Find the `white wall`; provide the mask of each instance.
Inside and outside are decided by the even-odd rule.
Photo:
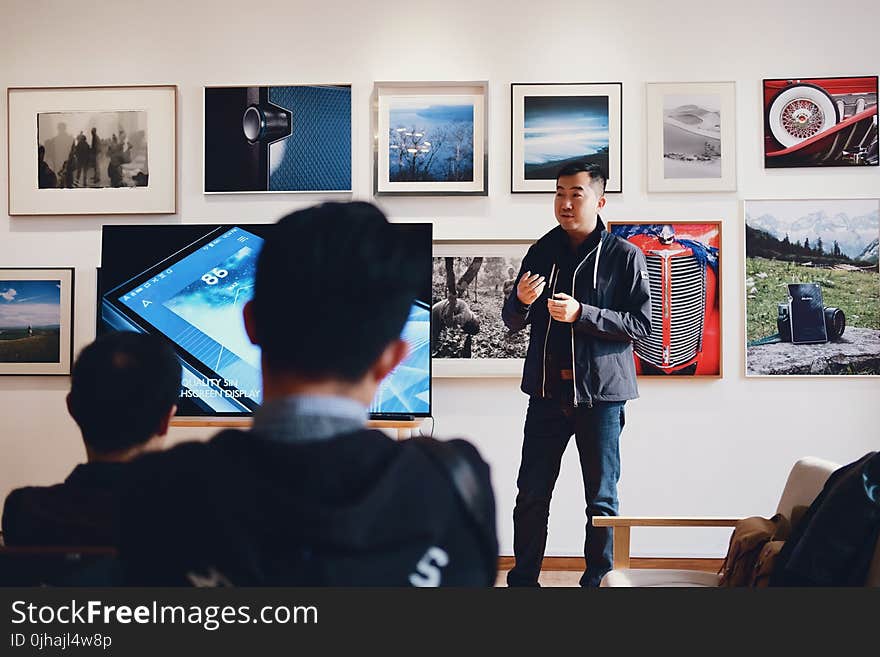
[[[795,12],[789,3],[743,0],[739,2],[559,0],[553,3],[448,0],[442,3],[273,0],[250,4],[225,0],[78,3],[37,0],[0,0],[0,87],[21,86],[165,83],[179,84],[179,211],[176,216],[108,218],[107,223],[270,221],[319,197],[272,195],[204,196],[201,192],[202,84],[353,82],[353,197],[370,199],[369,98],[374,80],[489,80],[490,195],[486,198],[392,198],[379,203],[394,220],[434,220],[436,238],[500,237],[535,238],[554,225],[550,195],[509,195],[510,82],[624,82],[624,195],[610,195],[604,218],[623,220],[722,219],[724,228],[723,285],[724,377],[720,380],[643,381],[641,399],[628,405],[628,423],[622,438],[621,512],[629,514],[771,514],[791,462],[808,453],[845,463],[878,446],[878,379],[745,380],[743,370],[741,202],[743,198],[860,197],[880,195],[880,169],[763,170],[761,152],[761,77],[877,74],[880,64],[875,43],[880,7],[876,0],[850,0],[830,11],[826,2],[801,0]],[[649,81],[728,81],[737,81],[738,192],[711,194],[646,194],[644,163],[644,82]],[[67,378],[0,377],[0,496],[23,484],[51,484],[61,479],[84,456],[75,427],[64,411]],[[471,437],[492,466],[498,502],[502,554],[511,554],[511,516],[526,400],[514,379],[440,379],[434,384],[436,435]],[[94,269],[99,261],[101,217],[18,217],[0,222],[0,266],[77,266],[75,346],[81,348],[94,336]],[[573,446],[566,454],[551,513],[548,555],[579,555],[583,529],[582,485]],[[722,555],[727,535],[715,530],[644,530],[633,535],[634,555]],[[175,441],[208,431],[174,429]],[[6,185],[0,185],[0,207],[6,208]],[[7,176],[5,156],[0,163],[0,180]]]

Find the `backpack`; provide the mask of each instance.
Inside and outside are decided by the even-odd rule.
[[[759,554],[749,582],[747,586],[754,588],[765,588],[769,586],[770,578],[779,560],[779,556],[785,544],[785,540],[772,540],[765,543]]]
[[[769,519],[757,516],[746,518],[737,522],[730,539],[728,550],[719,572],[720,578],[719,587],[766,586],[776,558],[791,530],[790,521],[780,513]]]
[[[427,437],[410,438],[410,443],[423,451],[449,478],[464,509],[469,522],[473,530],[479,538],[483,557],[488,572],[493,574],[489,586],[494,585],[494,580],[497,569],[497,538],[489,527],[494,525],[494,501],[487,495],[480,482],[479,476],[471,464],[453,444]]]
[[[792,533],[779,558],[780,562],[769,582],[771,586],[862,586],[868,577],[874,552],[880,533],[880,452],[870,452],[860,459],[833,472]]]

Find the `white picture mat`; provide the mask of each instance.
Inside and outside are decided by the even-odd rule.
[[[609,144],[609,166],[606,192],[622,192],[622,133],[621,128],[622,86],[619,82],[612,84],[512,84],[512,122],[513,127],[512,172],[512,192],[555,192],[555,181],[539,180],[526,180],[524,176],[524,109],[526,96],[608,96]]]
[[[717,83],[646,83],[647,149],[647,162],[648,192],[659,192],[736,191],[736,101],[735,82],[719,82]],[[721,102],[721,158],[722,174],[720,178],[692,178],[664,179],[663,135],[664,95],[719,95]]]
[[[432,358],[432,378],[482,377],[501,377],[506,378],[521,377],[525,360],[521,358],[501,359],[482,359]],[[439,240],[433,243],[433,258],[454,257],[510,257],[523,258],[533,242],[524,240],[486,241],[477,241]]]
[[[485,132],[485,88],[470,86],[416,87],[393,87],[381,86],[377,88],[378,106],[377,174],[378,192],[482,193],[484,192]],[[474,109],[473,170],[473,182],[391,182],[389,174],[389,115],[395,98],[405,96],[433,97],[438,102],[460,101],[472,104]]]
[[[176,86],[158,87],[8,89],[9,169],[9,214],[14,215],[71,214],[127,214],[172,213],[176,210],[175,176]],[[118,188],[38,189],[37,114],[49,112],[98,112],[127,110],[147,111],[147,151],[149,159],[149,182],[147,187]]]
[[[71,347],[73,319],[72,315],[73,281],[74,276],[73,269],[15,268],[17,269],[0,269],[0,281],[7,282],[18,280],[24,281],[57,280],[61,282],[59,310],[60,318],[59,353],[59,363],[0,363],[1,375],[68,375],[71,370]]]

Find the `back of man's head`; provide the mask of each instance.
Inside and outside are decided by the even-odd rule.
[[[174,351],[159,337],[131,332],[114,332],[100,337],[82,350],[73,366],[71,388],[68,403],[71,414],[81,430],[85,444],[94,452],[104,454],[123,451],[146,442],[159,432],[180,394],[181,368]]]
[[[286,373],[313,380],[359,381],[391,342],[399,337],[419,288],[418,281],[423,265],[408,233],[395,229],[375,206],[364,202],[327,203],[293,213],[281,219],[266,239],[258,260],[253,301],[253,316],[257,341],[262,349],[264,364],[276,373]]]

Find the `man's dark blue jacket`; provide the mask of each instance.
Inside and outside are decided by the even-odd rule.
[[[640,249],[623,238],[608,233],[600,218],[597,228],[602,233],[599,242],[576,266],[570,287],[573,297],[581,303],[581,316],[571,326],[573,347],[574,393],[575,406],[590,406],[594,401],[617,402],[638,398],[632,344],[634,340],[648,337],[652,328],[651,293],[646,261]],[[529,248],[516,281],[527,271],[544,275],[548,282],[541,296],[529,306],[520,303],[515,287],[503,305],[502,316],[507,327],[516,332],[531,323],[530,341],[525,361],[521,389],[530,396],[545,397],[548,375],[548,329],[551,321],[547,307],[547,299],[552,297],[558,262],[566,251],[571,249],[567,233],[558,225]]]

